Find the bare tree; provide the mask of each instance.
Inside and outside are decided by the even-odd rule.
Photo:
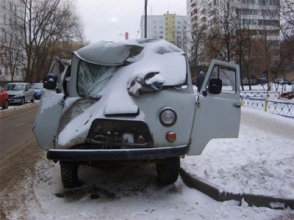
[[[280,38],[279,34],[280,28],[280,6],[278,1],[273,1],[274,4],[269,6],[267,5],[261,5],[261,13],[262,19],[258,19],[259,32],[259,36],[257,46],[256,55],[257,53],[257,58],[260,64],[260,69],[264,76],[266,76],[268,80],[268,90],[271,90],[271,83],[272,79],[276,77],[277,73],[277,65],[279,58],[279,44]]]
[[[14,81],[16,76],[16,75],[20,75],[22,70],[21,70],[23,62],[23,56],[22,51],[20,47],[19,42],[17,39],[17,34],[16,36],[13,32],[9,32],[7,37],[7,42],[4,42],[6,43],[2,45],[2,55],[0,59],[1,64],[6,67],[8,67],[10,74],[10,81]],[[20,79],[23,77],[18,77],[16,78]]]
[[[238,26],[236,34],[236,41],[237,45],[235,55],[237,62],[239,62],[241,71],[241,80],[244,76],[248,81],[249,89],[251,90],[252,81],[252,77],[256,77],[257,67],[258,65],[255,52],[256,50],[257,27],[257,22],[256,17],[258,13],[258,9],[248,9],[245,4],[244,6],[241,2],[236,8],[236,12],[238,19]],[[242,88],[244,90],[243,83],[243,79],[241,82]]]
[[[293,30],[294,24],[294,0],[282,0],[281,3],[281,16],[284,21],[289,25],[287,26],[291,26]]]
[[[281,32],[283,37],[282,42],[283,45],[288,44],[292,45],[291,44],[290,42],[293,41],[294,31],[294,0],[282,0],[281,3]],[[294,62],[294,57],[291,58],[292,62]],[[286,49],[288,48],[283,48]]]
[[[196,72],[196,71],[200,71],[196,68],[200,66],[201,66],[204,60],[204,56],[205,38],[205,31],[204,27],[199,27],[201,28],[194,29],[192,33],[191,32],[192,40],[191,45],[192,43],[191,52],[191,57],[190,62],[192,73],[192,74]]]
[[[253,45],[253,41],[252,37],[250,33],[250,30],[248,26],[242,26],[237,32],[237,37],[236,42],[237,40],[237,45],[235,54],[240,66],[241,75],[241,79],[243,79],[246,75],[247,81],[248,79],[249,90],[251,90],[251,79],[252,71],[254,64],[254,59],[252,56]],[[242,91],[243,90],[244,90],[243,84],[243,80],[241,80]]]
[[[236,32],[238,27],[237,23],[238,21],[236,13],[236,7],[234,1],[226,0],[222,0],[224,1],[220,1],[219,9],[215,11],[215,23],[213,27],[210,31],[208,35],[207,45],[208,47],[208,55],[210,58],[213,57],[228,61],[234,60],[235,52],[237,44],[236,43]]]
[[[26,62],[25,80],[30,82],[35,81],[39,81],[45,73],[47,63],[45,62],[48,57],[52,57],[51,54],[58,42],[66,40],[72,40],[77,39],[82,40],[82,31],[78,16],[76,15],[73,2],[69,0],[21,0],[25,7],[23,14],[18,15],[18,25],[17,29],[20,30],[20,40],[21,46],[25,52]]]

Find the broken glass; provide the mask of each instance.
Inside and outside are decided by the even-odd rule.
[[[78,92],[80,96],[84,97],[99,98],[99,92],[105,87],[112,77],[115,72],[116,68],[117,67],[109,66],[105,66],[94,64],[88,63],[84,61],[80,61],[78,71]]]

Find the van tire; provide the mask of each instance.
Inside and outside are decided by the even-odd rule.
[[[159,183],[166,184],[171,184],[177,181],[179,175],[180,165],[180,158],[178,157],[170,157],[172,158],[167,158],[161,161],[156,163],[156,167],[157,171],[158,179],[157,179]]]
[[[78,177],[78,166],[76,163],[65,161],[60,161],[61,178],[63,186],[65,189],[78,187],[81,185],[79,180]]]

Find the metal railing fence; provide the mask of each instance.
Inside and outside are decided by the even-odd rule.
[[[283,116],[291,118],[294,118],[294,102],[288,102],[269,100],[260,98],[242,97],[241,98],[242,106],[250,107],[255,109],[264,110],[264,111]]]

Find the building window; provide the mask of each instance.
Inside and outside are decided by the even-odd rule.
[[[3,18],[3,22],[5,26],[6,24],[6,15],[4,13]]]

